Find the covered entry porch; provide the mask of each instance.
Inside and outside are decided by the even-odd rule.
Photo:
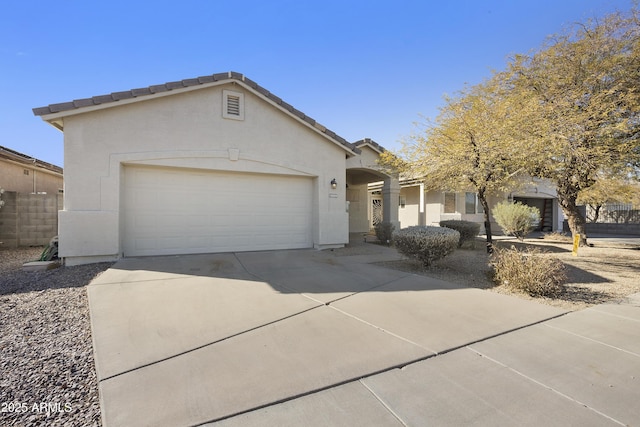
[[[354,143],[361,151],[361,155],[347,159],[346,179],[347,183],[346,197],[349,216],[349,233],[367,233],[377,224],[381,222],[390,222],[395,226],[396,230],[400,229],[398,215],[400,188],[398,177],[389,174],[382,170],[377,161],[384,148],[368,138]]]

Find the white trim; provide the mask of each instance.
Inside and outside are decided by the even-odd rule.
[[[382,154],[383,152],[383,151],[375,147],[371,144],[367,142],[366,142],[363,144],[358,146],[358,148],[362,149],[363,147],[367,147],[371,149],[373,151],[379,154]]]

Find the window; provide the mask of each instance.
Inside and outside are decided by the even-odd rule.
[[[223,118],[238,120],[244,120],[244,94],[237,92],[227,90],[223,90],[223,107],[222,114]]]
[[[444,193],[444,213],[455,213],[456,211],[456,194],[454,193]]]
[[[465,214],[476,214],[476,213],[480,214],[484,212],[482,207],[478,201],[476,193],[466,192],[465,195]]]
[[[476,197],[475,193],[466,192],[465,195],[465,214],[475,214],[476,212]]]

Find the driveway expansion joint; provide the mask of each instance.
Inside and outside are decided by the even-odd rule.
[[[630,317],[601,310],[598,310],[597,307],[592,307],[589,309],[600,314],[603,314],[609,316],[627,320],[640,323],[640,320]]]
[[[436,355],[430,355],[425,357],[419,358],[403,364],[397,365],[374,371],[369,373],[321,387],[310,390],[264,404],[243,410],[217,418],[204,421],[190,427],[197,427],[202,426],[232,418],[255,411],[274,406],[301,398],[328,390],[342,386],[351,383],[358,382],[362,383],[362,380],[397,369],[400,369],[404,366],[416,363],[433,357]]]
[[[310,390],[264,404],[196,424],[192,427],[202,426],[232,418],[301,398],[352,383],[357,381],[373,394],[374,398],[381,404],[403,425],[407,425],[388,405],[367,386],[363,380],[395,370],[403,370],[410,366],[457,350],[466,349],[509,370],[526,379],[592,411],[616,424],[624,426],[626,424],[615,419],[590,406],[520,372],[490,357],[471,347],[474,344],[489,340],[504,335],[557,318],[564,316],[569,313],[564,313],[539,321],[535,322],[462,345],[438,352],[432,351],[383,329],[333,307],[329,307],[335,310],[390,335],[415,345],[433,353],[419,358],[362,375],[322,387]],[[288,317],[292,317],[317,308],[313,308]]]
[[[609,344],[577,333],[572,332],[568,330],[555,326],[547,324],[544,324],[544,326],[567,334],[577,337],[581,339],[599,344],[613,349],[619,351],[623,352],[636,357],[640,357],[640,354]]]
[[[228,336],[184,351],[132,368],[126,370],[103,378],[98,381],[100,383],[148,367],[159,364],[166,361],[212,346],[228,340],[257,330],[280,322],[319,308],[324,306],[319,305],[307,309],[260,325]]]
[[[145,279],[143,280],[116,281],[114,282],[104,282],[94,283],[92,282],[88,285],[91,287],[114,286],[124,286],[150,282],[157,282],[159,279]],[[164,281],[184,280],[185,278],[194,277],[191,275],[181,274],[175,277],[164,277],[160,280]]]
[[[427,351],[433,353],[427,357],[432,357],[439,354],[438,352],[432,349],[426,347],[394,333],[376,325],[366,321],[360,318],[342,310],[338,308],[331,306],[330,308],[342,314],[367,325],[393,337],[401,340]]]
[[[622,426],[626,426],[627,424],[616,419],[600,411],[593,407],[570,396],[560,391],[553,387],[535,379],[518,370],[499,361],[471,347],[467,346],[466,348],[489,361],[503,367],[525,379],[535,384],[551,391],[568,400],[584,407],[613,422]]]
[[[404,426],[408,426],[408,424],[401,418],[399,414],[398,414],[373,390],[363,381],[359,379],[359,383],[363,385],[373,396],[382,406],[384,406],[387,411],[391,414]]]

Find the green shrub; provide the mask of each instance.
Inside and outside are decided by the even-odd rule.
[[[442,258],[451,253],[456,249],[460,238],[460,232],[449,228],[432,226],[416,226],[403,229],[393,235],[395,246],[401,253],[408,257],[418,259],[426,267],[430,266],[432,262]]]
[[[532,296],[556,297],[564,292],[564,283],[566,279],[564,264],[559,259],[546,255],[537,249],[528,249],[520,252],[513,246],[509,249],[495,249],[492,255],[490,263],[493,268],[494,282],[512,289],[523,291]]]
[[[440,222],[440,226],[452,229],[458,231],[460,234],[460,238],[458,243],[458,247],[462,247],[463,244],[467,242],[471,242],[471,246],[475,248],[475,239],[478,235],[480,231],[480,224],[474,222],[462,220],[446,220]]]
[[[380,222],[374,226],[375,234],[377,238],[381,243],[389,245],[393,242],[393,231],[395,230],[395,226],[389,222]]]
[[[502,202],[496,205],[493,209],[493,215],[496,221],[505,234],[515,236],[521,240],[532,231],[535,225],[539,223],[540,216],[538,208],[528,206],[519,202],[512,203]]]

